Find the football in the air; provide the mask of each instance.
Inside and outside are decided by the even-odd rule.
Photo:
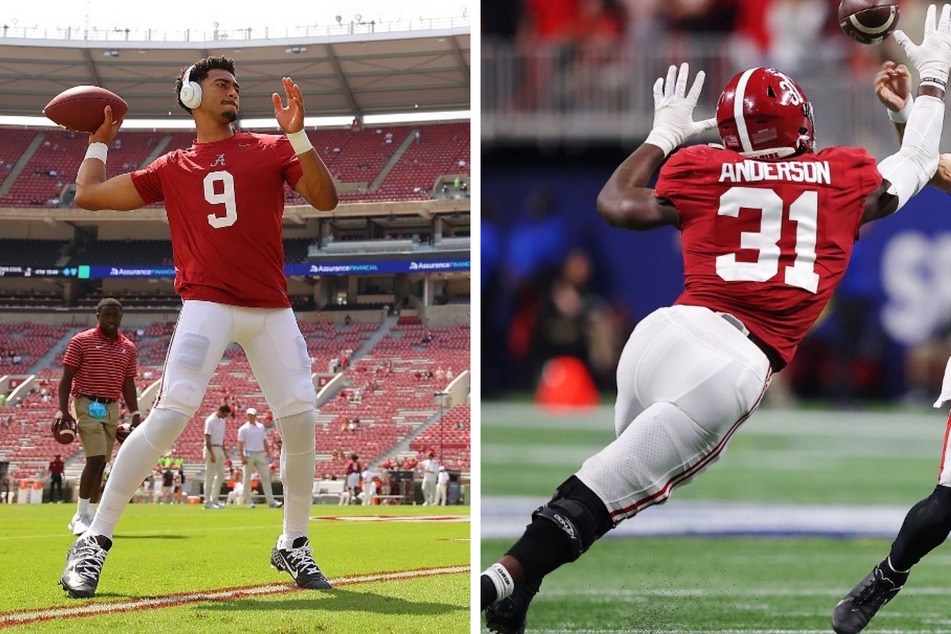
[[[127,439],[129,435],[132,431],[131,425],[127,423],[123,423],[118,426],[116,432],[116,440],[120,445]]]
[[[69,130],[86,133],[92,133],[104,122],[104,106],[111,106],[113,121],[119,121],[125,116],[128,110],[127,102],[109,90],[96,86],[83,85],[71,88],[54,97],[43,110],[45,116],[55,123]]]
[[[872,45],[880,44],[883,40],[897,28],[899,19],[899,0],[841,0],[838,10],[838,19],[840,26],[847,35],[861,44]]]
[[[72,443],[76,436],[76,424],[74,420],[70,419],[58,419],[53,421],[52,430],[54,439],[61,444],[66,445]]]

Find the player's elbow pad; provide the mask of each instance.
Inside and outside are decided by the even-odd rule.
[[[923,96],[917,99],[906,126],[901,147],[898,152],[883,159],[878,165],[879,173],[892,185],[887,192],[898,197],[898,209],[926,185],[937,170],[939,155],[938,145],[940,140],[945,107],[943,100],[929,96]]]

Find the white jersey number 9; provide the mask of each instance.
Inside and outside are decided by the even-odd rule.
[[[206,201],[214,205],[224,205],[224,215],[208,214],[207,218],[210,225],[215,228],[223,228],[233,225],[237,219],[234,182],[233,176],[227,171],[209,172],[203,180],[204,194]],[[220,187],[216,183],[221,183]],[[220,189],[220,193],[215,190]]]
[[[716,271],[720,278],[727,281],[744,281],[765,282],[778,274],[781,251],[779,245],[783,229],[784,202],[774,190],[743,187],[734,187],[725,192],[720,199],[719,215],[738,217],[741,209],[761,209],[761,222],[757,232],[741,232],[739,250],[757,250],[756,260],[751,262],[737,262],[736,252],[716,257]],[[814,293],[818,291],[819,276],[815,273],[818,195],[816,191],[805,191],[789,206],[789,219],[796,223],[795,257],[792,265],[786,267],[784,273],[784,283]]]

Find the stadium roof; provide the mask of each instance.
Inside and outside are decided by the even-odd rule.
[[[380,114],[437,112],[470,109],[470,29],[467,25],[434,30],[268,39],[225,40],[198,42],[0,39],[0,115],[41,116],[43,108],[53,96],[70,87],[85,84],[100,85],[122,96],[131,105],[127,119],[190,120],[187,114],[177,106],[173,89],[178,72],[200,57],[220,55],[234,58],[242,97],[242,119],[273,118],[272,92],[283,94],[279,78],[289,76],[302,86],[307,117],[330,116],[350,117]]]

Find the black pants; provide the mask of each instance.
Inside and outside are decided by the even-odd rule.
[[[62,475],[52,475],[50,481],[50,502],[63,501],[63,490]],[[56,494],[54,497],[54,490]]]

